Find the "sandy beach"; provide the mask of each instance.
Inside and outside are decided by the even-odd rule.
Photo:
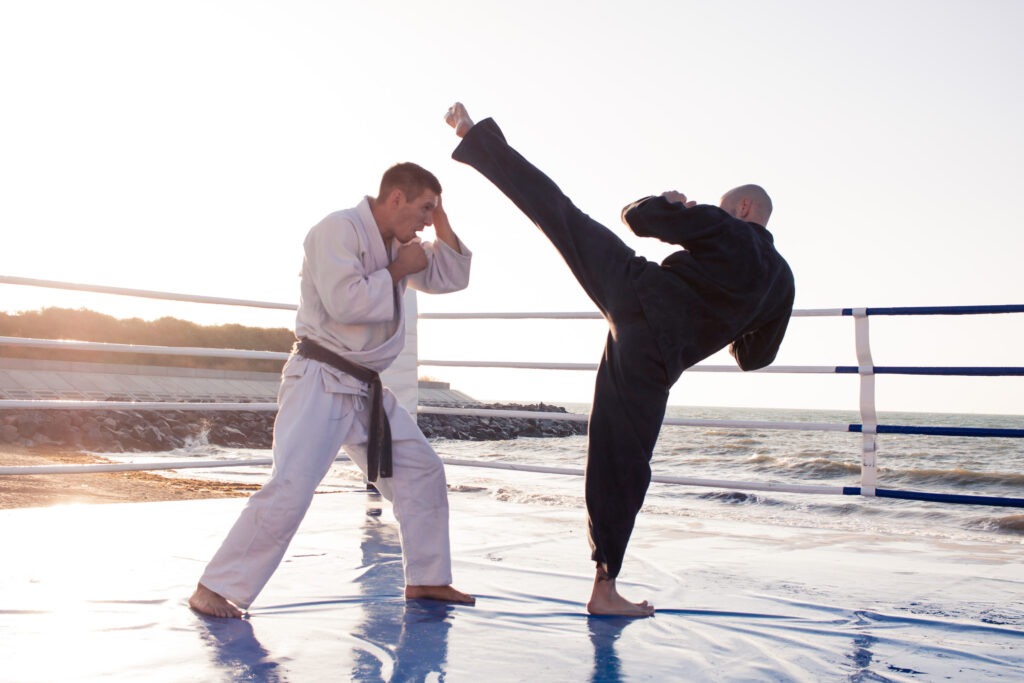
[[[259,487],[254,485],[205,481],[183,478],[170,478],[148,472],[120,472],[114,473],[65,474],[57,475],[0,475],[0,509],[31,507],[42,507],[61,504],[145,502],[234,497],[246,496]],[[38,466],[56,464],[80,464],[110,462],[102,458],[73,450],[31,449],[8,446],[0,449],[0,466]]]

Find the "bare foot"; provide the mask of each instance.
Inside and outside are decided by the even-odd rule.
[[[454,128],[457,136],[461,138],[467,134],[474,124],[470,118],[466,109],[462,103],[456,101],[448,110],[445,115],[445,120],[450,126]]]
[[[474,605],[476,601],[474,597],[461,592],[449,585],[443,586],[406,586],[405,591],[405,597],[408,599],[424,599],[463,604]]]
[[[609,615],[640,618],[653,616],[656,609],[645,600],[639,603],[630,602],[621,596],[617,591],[614,578],[609,577],[607,573],[603,568],[599,567],[596,574],[592,594],[587,606],[588,613],[595,615]]]
[[[242,618],[244,612],[225,598],[209,589],[202,584],[198,584],[196,590],[189,600],[189,606],[195,611],[212,616],[226,618]]]

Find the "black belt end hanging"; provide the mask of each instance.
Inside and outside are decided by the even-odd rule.
[[[295,345],[294,352],[307,358],[325,363],[369,385],[369,396],[371,404],[367,452],[367,480],[373,484],[380,478],[391,478],[393,474],[392,439],[389,421],[383,407],[383,385],[380,379],[379,373],[352,362],[306,338],[302,338]]]

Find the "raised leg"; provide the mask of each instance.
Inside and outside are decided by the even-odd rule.
[[[582,287],[606,317],[613,321],[618,315],[631,316],[639,315],[639,304],[633,295],[630,279],[636,270],[649,264],[624,243],[617,235],[579,210],[554,182],[508,145],[496,123],[490,118],[473,125],[461,104],[456,103],[449,112],[449,122],[457,131],[468,126],[461,142],[453,153],[453,158],[478,170],[509,198],[536,225],[542,230],[559,252]]]

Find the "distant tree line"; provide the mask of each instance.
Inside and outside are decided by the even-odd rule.
[[[48,308],[12,314],[0,312],[0,336],[148,345],[238,349],[288,352],[295,340],[292,330],[284,328],[261,328],[232,324],[206,326],[170,317],[147,321],[138,318],[120,319],[86,309]],[[37,358],[58,360],[277,372],[281,369],[282,361],[177,356],[14,347],[0,345],[0,357]]]

